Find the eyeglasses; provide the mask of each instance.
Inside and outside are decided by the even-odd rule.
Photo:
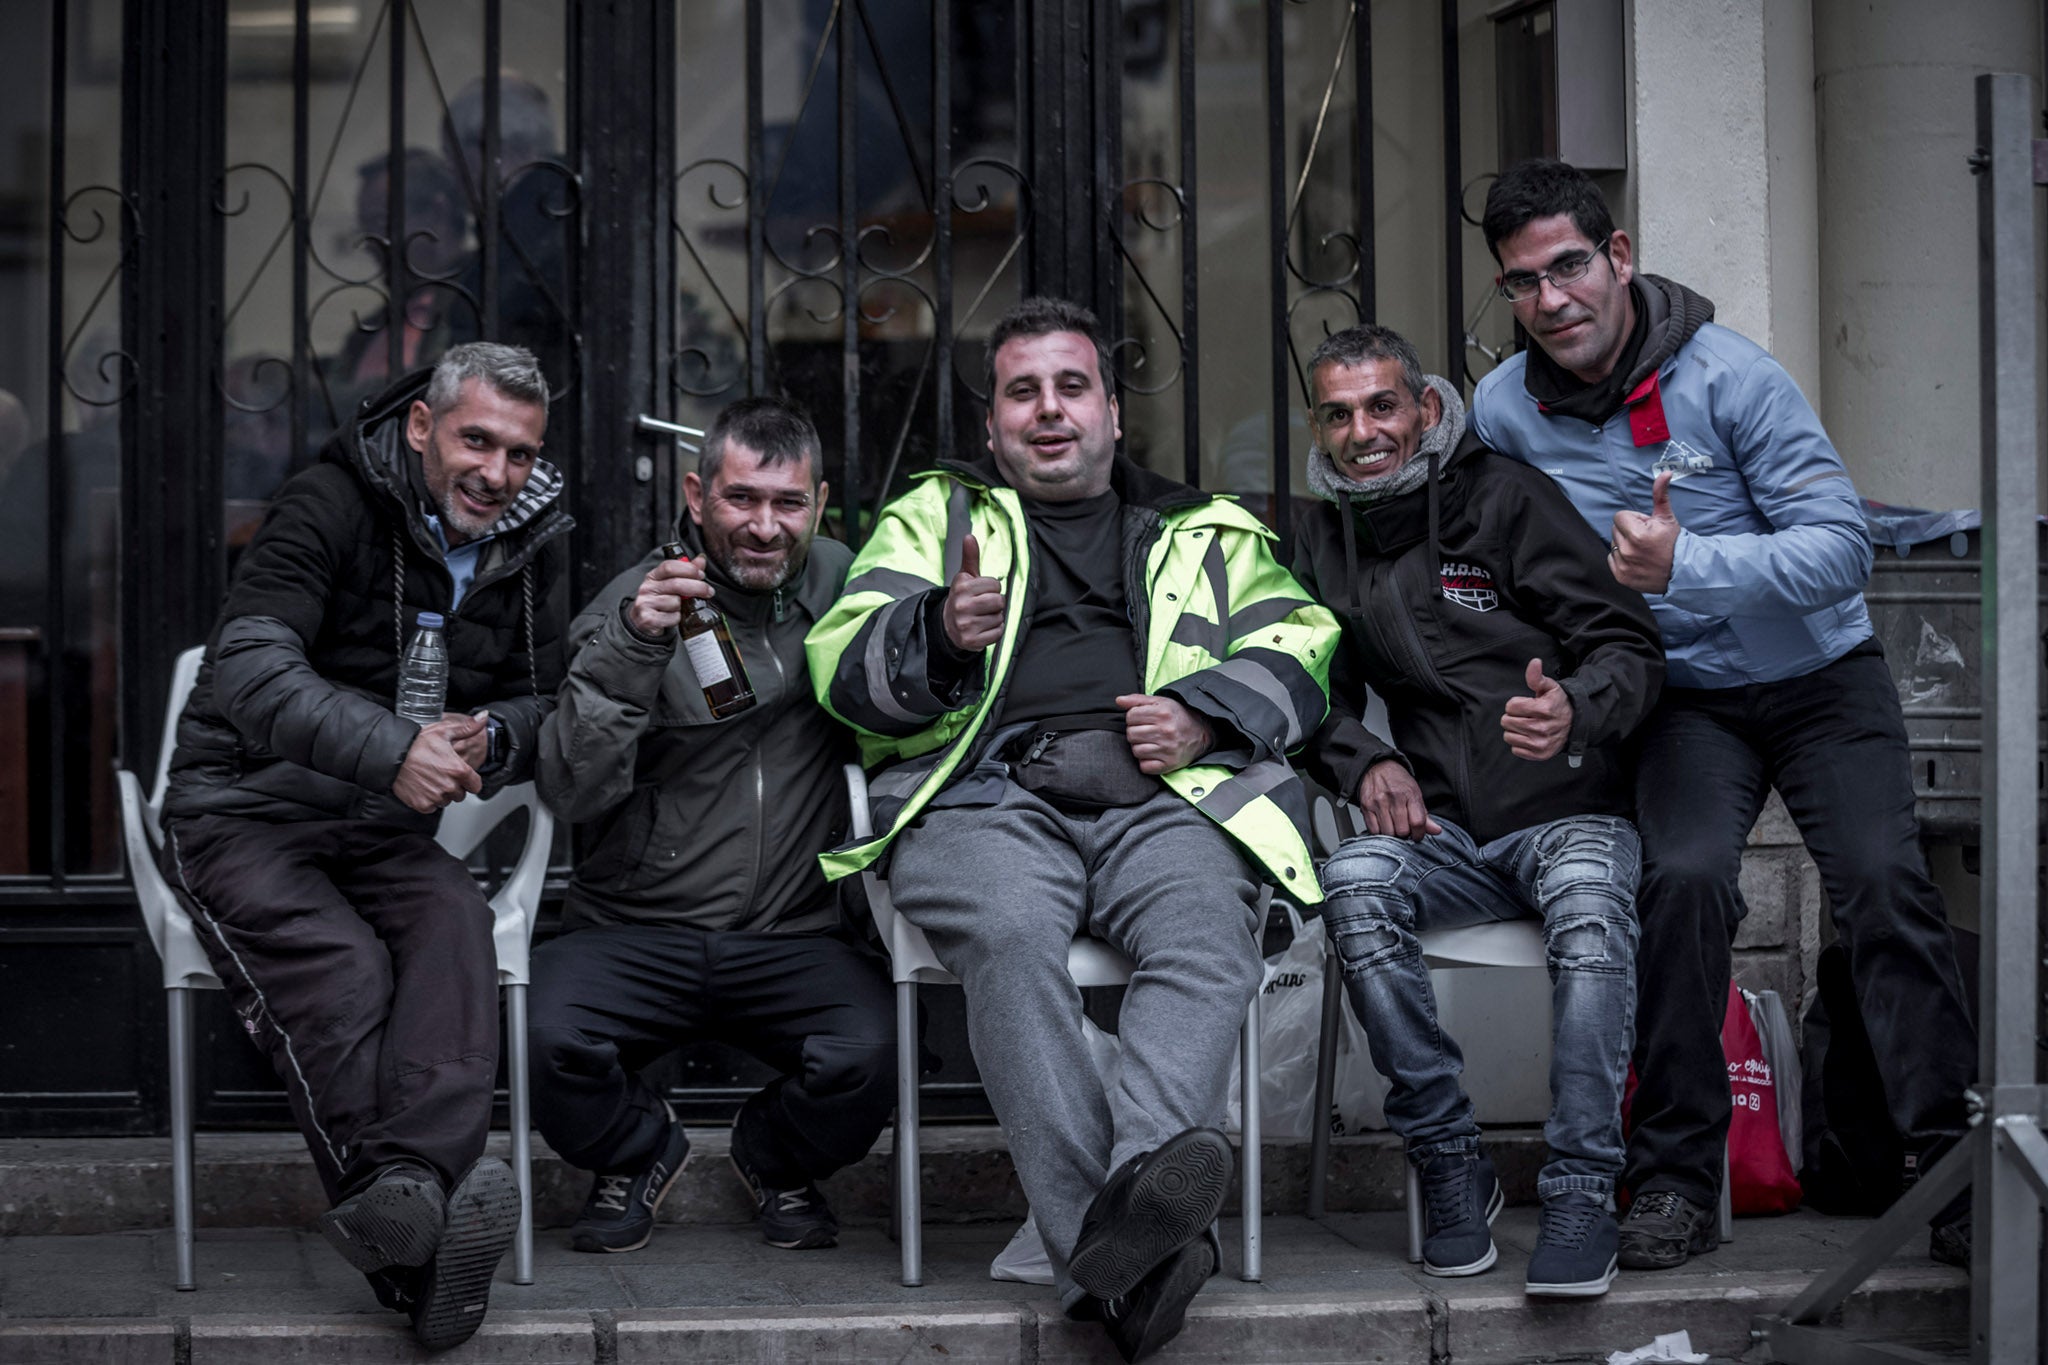
[[[1546,280],[1561,288],[1574,284],[1586,276],[1596,256],[1611,249],[1611,233],[1589,253],[1573,254],[1555,262],[1548,271],[1540,273],[1517,272],[1503,275],[1498,284],[1498,292],[1511,303],[1524,302],[1536,297]]]

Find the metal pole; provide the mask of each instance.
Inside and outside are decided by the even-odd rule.
[[[2032,132],[2034,101],[2028,76],[1994,72],[1976,77],[1981,323],[1983,554],[1984,791],[1979,1092],[1994,1122],[2011,1114],[2039,1117],[2035,1085],[2037,892],[2038,566],[2037,559],[2039,351],[2035,320],[2035,186]],[[2036,1359],[2040,1206],[2019,1167],[1988,1141],[1976,1151],[1971,1353],[1978,1362]]]

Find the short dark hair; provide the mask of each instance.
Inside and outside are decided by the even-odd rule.
[[[445,352],[434,366],[424,399],[437,420],[460,401],[464,384],[478,379],[500,394],[517,402],[539,406],[545,419],[549,405],[549,390],[535,355],[524,347],[494,342],[478,341],[459,344]]]
[[[728,441],[737,440],[757,454],[763,465],[775,465],[808,458],[814,490],[823,476],[822,447],[814,422],[798,404],[772,395],[739,399],[720,411],[705,436],[697,474],[707,483],[713,482],[723,466]]]
[[[1500,174],[1488,190],[1482,223],[1486,244],[1498,263],[1500,242],[1533,220],[1567,214],[1580,233],[1596,246],[1614,233],[1614,223],[1604,195],[1583,171],[1559,160],[1530,159],[1518,163]]]
[[[1010,339],[1070,332],[1085,336],[1096,350],[1099,372],[1105,391],[1113,397],[1115,386],[1108,348],[1097,319],[1089,309],[1067,300],[1052,297],[1036,296],[1022,299],[998,318],[988,337],[984,380],[991,402],[994,398],[996,354]]]
[[[1314,376],[1323,364],[1351,367],[1375,360],[1397,362],[1401,368],[1403,380],[1413,397],[1419,401],[1425,393],[1426,378],[1419,355],[1412,343],[1389,327],[1369,323],[1355,325],[1328,336],[1312,351],[1307,361],[1311,398],[1314,392]]]

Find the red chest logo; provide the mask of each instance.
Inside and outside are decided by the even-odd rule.
[[[1489,612],[1498,607],[1498,597],[1494,579],[1489,570],[1476,564],[1446,560],[1441,566],[1440,577],[1444,598],[1474,611]]]

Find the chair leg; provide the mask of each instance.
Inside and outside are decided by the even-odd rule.
[[[183,1291],[195,1290],[194,1247],[193,1053],[191,991],[185,987],[171,987],[166,990],[167,1007],[174,1234],[175,1243],[176,1289]]]
[[[1307,1215],[1311,1220],[1320,1220],[1325,1214],[1326,1179],[1330,1150],[1332,1112],[1338,1031],[1343,1006],[1340,964],[1332,942],[1326,948],[1312,1126]]]
[[[1262,1280],[1262,1161],[1263,1155],[1260,1092],[1260,1044],[1262,993],[1255,992],[1247,1009],[1241,1048],[1242,1065],[1241,1088],[1243,1266],[1240,1278],[1253,1284]]]
[[[1724,1146],[1724,1158],[1718,1205],[1718,1227],[1720,1239],[1724,1244],[1733,1240],[1732,1189],[1730,1163]]]
[[[919,1106],[916,989],[914,981],[897,983],[898,1075],[898,1139],[896,1151],[898,1194],[898,1217],[901,1238],[902,1284],[908,1288],[922,1285],[921,1192],[918,1123]]]
[[[1423,1222],[1419,1176],[1414,1163],[1408,1160],[1404,1152],[1402,1159],[1406,1175],[1405,1184],[1405,1202],[1408,1230],[1408,1260],[1412,1263],[1421,1264],[1423,1241]]]
[[[520,1285],[533,1284],[534,1239],[529,1060],[527,1025],[527,986],[521,982],[506,986],[506,1023],[509,1111],[512,1163],[520,1201],[519,1220],[515,1242],[513,1282]]]

